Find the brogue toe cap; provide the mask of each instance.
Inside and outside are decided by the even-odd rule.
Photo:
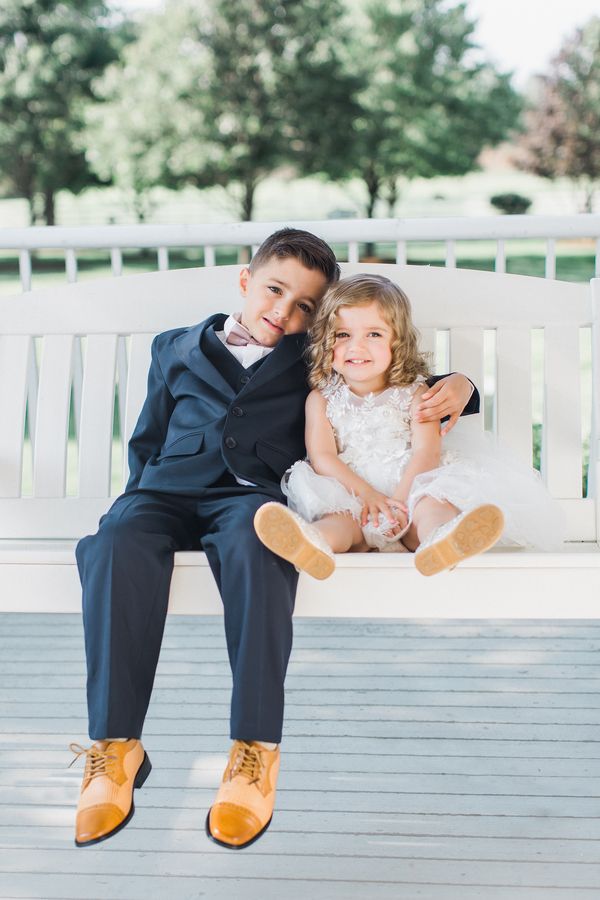
[[[209,827],[212,837],[217,841],[234,846],[241,846],[247,843],[257,836],[263,829],[267,823],[261,821],[250,809],[230,803],[223,802],[215,804],[211,809],[209,816]]]
[[[79,844],[91,842],[109,834],[122,823],[126,816],[120,808],[113,804],[102,804],[79,811],[76,821],[76,842]]]

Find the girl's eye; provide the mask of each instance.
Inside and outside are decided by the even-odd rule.
[[[337,332],[335,336],[336,340],[344,338],[346,338],[349,336],[347,332]]]
[[[373,331],[368,334],[369,337],[381,337],[381,333],[376,331]]]

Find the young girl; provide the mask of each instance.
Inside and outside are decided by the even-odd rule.
[[[298,462],[287,472],[282,486],[290,504],[267,503],[256,512],[255,527],[260,540],[271,550],[316,578],[327,578],[335,568],[333,552],[377,550],[415,551],[415,567],[426,576],[454,567],[461,560],[487,550],[501,538],[510,543],[550,549],[562,543],[562,512],[546,491],[536,471],[506,458],[501,451],[472,437],[447,439],[455,448],[442,451],[439,424],[417,422],[416,409],[426,388],[427,364],[418,349],[418,334],[412,322],[409,300],[398,286],[380,275],[358,275],[341,280],[322,302],[311,332],[309,383],[313,389],[306,401],[306,445],[310,462]]]

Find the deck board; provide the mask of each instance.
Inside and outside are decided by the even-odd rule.
[[[73,821],[82,765],[70,767],[70,740],[88,746],[82,625],[78,615],[0,614],[0,899],[83,900],[120,896],[133,900],[246,897],[370,900],[405,898],[511,900],[600,896],[600,670],[600,623],[589,621],[297,620],[286,691],[286,719],[277,806],[272,826],[263,839],[242,853],[233,854],[208,842],[203,821],[223,768],[227,747],[230,678],[220,617],[169,616],[144,741],[154,767],[146,785],[136,793],[136,814],[130,825],[110,841],[84,850],[73,847]]]

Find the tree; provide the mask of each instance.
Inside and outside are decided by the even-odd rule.
[[[600,17],[594,17],[586,25],[565,41],[560,51],[551,64],[549,73],[538,80],[538,96],[526,114],[526,132],[520,144],[525,156],[518,161],[522,168],[549,179],[565,177],[573,180],[584,193],[584,210],[592,212],[594,193],[600,180]]]
[[[354,171],[365,183],[368,192],[367,215],[372,217],[376,203],[383,195],[387,196],[391,214],[398,194],[398,179],[464,174],[472,169],[483,146],[499,142],[515,124],[520,110],[520,101],[510,85],[509,76],[496,72],[491,65],[474,59],[472,36],[474,24],[467,19],[464,4],[449,8],[442,0],[375,0],[367,7],[368,31],[360,34],[360,51],[355,54],[367,85],[360,98],[363,112],[356,124]]]
[[[78,193],[92,178],[83,153],[76,145],[76,135],[82,129],[81,102],[91,96],[91,82],[117,54],[119,44],[118,31],[109,26],[107,5],[97,0],[4,0],[0,12],[0,176],[11,194],[28,199],[32,224],[39,217],[50,225],[55,223],[55,193],[62,188]]]
[[[162,12],[145,16],[136,39],[124,48],[118,61],[111,64],[93,84],[94,97],[85,110],[85,129],[79,137],[79,147],[85,151],[88,164],[102,181],[115,184],[130,201],[138,222],[146,221],[152,209],[151,191],[155,186],[171,182],[170,166],[180,167],[190,154],[190,141],[198,142],[203,126],[197,115],[192,114],[184,98],[192,85],[205,84],[207,79],[206,51],[190,37],[205,12],[198,3],[188,4],[177,1]]]
[[[234,184],[240,192],[240,212],[243,220],[252,218],[255,193],[259,183],[281,165],[303,174],[327,171],[330,176],[340,176],[345,172],[350,148],[340,140],[340,134],[350,135],[359,107],[353,99],[358,79],[346,71],[341,60],[346,40],[341,24],[344,9],[340,0],[236,0],[214,0],[212,16],[204,17],[196,36],[210,56],[210,78],[201,91],[195,85],[187,97],[190,108],[202,120],[200,156],[195,166],[187,164],[171,170],[183,181],[198,184]]]

